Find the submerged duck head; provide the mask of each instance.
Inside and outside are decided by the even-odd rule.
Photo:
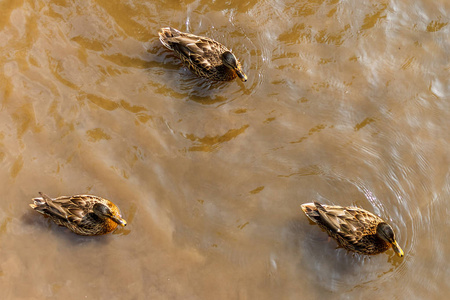
[[[96,215],[102,219],[106,219],[108,218],[115,222],[116,223],[124,227],[125,225],[126,227],[127,223],[120,215],[120,214],[110,209],[107,205],[100,203],[95,203],[93,207],[93,211]]]
[[[391,245],[393,249],[399,257],[403,257],[404,256],[404,252],[403,251],[397,243],[392,227],[388,224],[384,222],[380,222],[377,226],[376,232],[378,237],[379,237]]]
[[[246,74],[242,71],[242,68],[240,64],[237,60],[233,53],[229,52],[231,51],[227,51],[222,54],[222,60],[224,64],[225,65],[230,68],[234,70],[239,78],[244,82],[246,82],[247,78]]]

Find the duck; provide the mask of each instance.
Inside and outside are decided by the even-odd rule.
[[[336,240],[339,246],[347,250],[366,255],[373,255],[381,253],[392,247],[395,253],[400,257],[404,257],[404,252],[398,244],[392,227],[381,218],[366,210],[358,207],[353,207],[331,206],[314,202],[312,203],[306,203],[301,205],[302,210],[310,220],[326,231],[328,235]]]
[[[32,198],[33,204],[30,204],[31,208],[42,214],[51,218],[57,225],[66,227],[73,232],[79,235],[88,236],[94,236],[107,234],[115,230],[119,224],[122,228],[128,224],[122,217],[119,209],[115,204],[108,200],[94,195],[85,195],[63,196],[53,199],[43,193],[39,192],[42,197]]]
[[[215,81],[230,81],[238,77],[245,83],[247,80],[247,75],[243,72],[241,64],[230,50],[220,43],[207,37],[199,36],[193,34],[182,32],[171,27],[160,28],[159,34],[159,38],[162,44],[168,49],[173,51],[175,55],[181,59],[182,63],[198,76],[206,78]]]

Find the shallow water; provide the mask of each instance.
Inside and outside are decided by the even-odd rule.
[[[449,253],[450,127],[450,2],[443,0],[411,1],[212,1],[113,1],[16,1],[0,2],[0,161],[1,165],[0,256],[0,292],[3,299],[108,299],[302,299],[341,298],[442,299],[450,293]],[[335,205],[358,205],[381,216],[393,226],[406,257],[397,258],[392,250],[372,258],[336,249],[336,243],[303,215],[299,205],[313,200]],[[105,237],[78,237],[31,210],[28,205],[40,190],[52,196],[90,193],[107,198],[119,205],[129,225]],[[213,38],[229,46],[240,60],[249,78],[248,82],[211,83],[196,77],[180,65],[180,61],[160,44],[156,32],[165,25]]]

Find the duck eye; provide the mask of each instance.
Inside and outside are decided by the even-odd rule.
[[[389,239],[387,240],[393,241],[395,239],[393,230],[392,229],[389,225],[388,227],[384,228],[384,232],[385,236]]]
[[[230,65],[234,67],[236,67],[237,66],[235,57],[231,52],[227,51],[228,52],[223,53],[223,57],[226,62]]]
[[[394,239],[394,233],[391,228],[390,230],[389,228],[388,234],[389,238]]]
[[[94,205],[94,210],[95,210],[100,213],[104,215],[110,215],[111,213],[110,209],[105,205],[103,204],[98,203]]]

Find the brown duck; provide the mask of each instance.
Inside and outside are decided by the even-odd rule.
[[[223,45],[216,41],[209,38],[182,32],[171,27],[161,28],[159,35],[160,40],[163,45],[174,52],[182,61],[185,66],[198,76],[217,81],[230,81],[238,76],[243,82],[247,81],[247,77],[242,70],[241,64],[232,52]]]
[[[363,254],[371,255],[383,252],[392,247],[395,252],[398,256],[403,257],[404,253],[397,243],[392,227],[379,217],[361,208],[323,205],[316,202],[303,204],[300,206],[309,219],[318,224],[320,228],[324,229],[329,235],[337,241],[340,246],[348,250]]]
[[[40,192],[41,197],[33,199],[34,204],[29,204],[33,209],[44,215],[48,216],[58,225],[66,227],[76,234],[89,236],[106,234],[112,232],[119,225],[126,226],[127,222],[121,216],[119,208],[110,201],[97,196],[87,195],[63,196],[53,199]]]

